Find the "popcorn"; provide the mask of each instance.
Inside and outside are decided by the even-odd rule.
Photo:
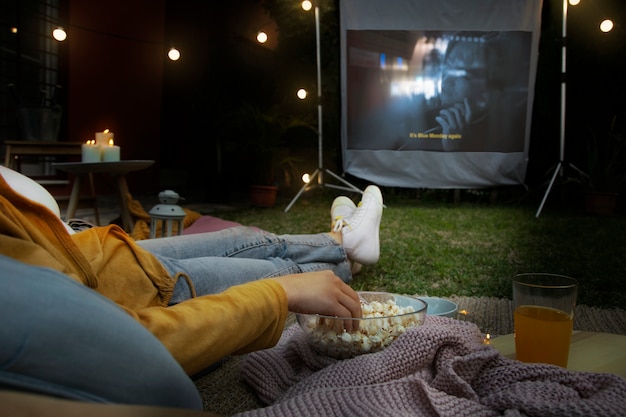
[[[416,312],[412,306],[402,307],[397,305],[395,301],[391,299],[383,302],[379,301],[372,301],[368,304],[362,304],[363,320],[359,320],[359,329],[349,333],[343,328],[344,324],[342,319],[329,318],[312,315],[307,315],[301,325],[308,334],[310,340],[315,349],[320,353],[340,359],[351,358],[361,354],[378,352],[389,346],[392,342],[409,328],[423,324],[424,314],[410,314]]]

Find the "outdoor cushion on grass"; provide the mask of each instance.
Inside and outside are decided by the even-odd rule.
[[[183,221],[183,234],[189,234],[218,231],[227,228],[241,225],[238,223],[199,213],[189,209],[183,208],[186,215]],[[136,240],[150,239],[150,225],[151,217],[138,200],[134,200],[129,193],[127,196],[129,210],[135,221],[135,225],[130,235]],[[158,222],[155,235],[161,236],[162,222]],[[172,226],[172,235],[178,234],[178,225],[175,221]]]
[[[187,227],[183,229],[183,235],[209,232],[213,232],[232,227],[240,226],[241,224],[216,217],[208,215],[202,215]]]

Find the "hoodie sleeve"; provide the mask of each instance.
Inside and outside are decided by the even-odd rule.
[[[156,336],[168,349],[190,376],[205,369],[222,358],[231,354],[241,354],[274,346],[278,342],[283,330],[287,314],[287,300],[285,291],[279,283],[271,279],[265,279],[232,287],[219,294],[200,296],[169,307],[151,307],[135,311],[126,310]]]

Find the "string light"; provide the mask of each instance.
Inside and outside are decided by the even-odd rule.
[[[52,32],[52,36],[56,41],[61,42],[65,41],[67,39],[68,35],[64,28],[60,27],[56,27]],[[611,31],[614,29],[615,25],[613,21],[609,19],[606,19],[601,22],[599,27],[602,32],[606,33]],[[80,28],[82,29],[97,33],[105,34],[109,36],[117,37],[131,40],[149,43],[157,43],[157,42],[131,38],[114,34],[97,31],[85,28]],[[179,50],[173,47],[169,49],[167,56],[170,60],[175,61],[180,60],[181,54]],[[259,31],[257,34],[256,39],[259,43],[264,44],[270,39],[267,33],[263,31]],[[309,12],[313,7],[313,2],[310,0],[304,0],[301,4],[302,9]],[[297,92],[298,97],[301,99],[305,99],[308,93],[302,89]],[[568,3],[573,6],[579,5],[582,0],[568,0]],[[15,34],[17,33],[18,29],[17,27],[12,27],[11,32]]]
[[[303,100],[307,97],[308,93],[305,89],[302,88],[298,90],[296,94],[299,99]]]
[[[602,21],[600,25],[600,30],[605,33],[609,32],[613,29],[614,25],[612,21],[609,19],[605,19],[607,20]]]
[[[176,61],[180,59],[181,55],[180,51],[174,47],[171,47],[168,52],[168,58],[173,61]]]
[[[60,42],[62,42],[67,39],[67,34],[65,30],[61,27],[57,27],[52,31],[52,35],[54,39]]]
[[[257,37],[256,38],[258,42],[262,44],[268,41],[268,36],[266,32],[261,31],[257,33]]]

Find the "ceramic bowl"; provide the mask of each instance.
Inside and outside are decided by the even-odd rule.
[[[416,297],[426,302],[427,306],[427,315],[432,315],[448,317],[452,318],[456,318],[458,311],[458,305],[452,301],[436,297],[424,297],[420,296]]]

